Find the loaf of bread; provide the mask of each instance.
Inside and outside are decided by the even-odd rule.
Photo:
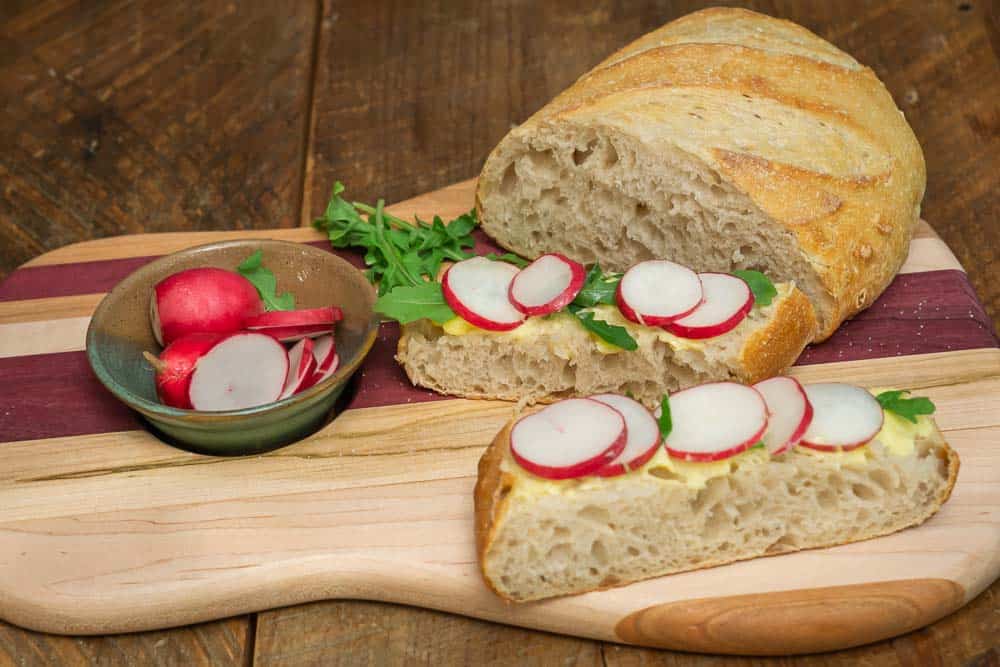
[[[741,9],[715,8],[688,15],[644,36],[605,60],[504,138],[487,159],[478,183],[477,206],[483,228],[503,246],[529,258],[550,251],[619,271],[649,258],[671,259],[699,271],[761,270],[778,281],[794,280],[815,305],[819,322],[817,341],[829,336],[843,320],[870,305],[892,280],[906,256],[925,188],[925,166],[919,144],[899,109],[873,71],[799,25]]]
[[[642,326],[627,321],[613,306],[600,306],[600,317],[613,324],[627,327],[640,346],[634,351],[611,349],[594,338],[568,313],[557,313],[544,318],[531,318],[529,322],[510,332],[493,332],[470,328],[456,336],[426,319],[404,325],[396,357],[413,383],[446,394],[470,398],[488,398],[532,403],[607,392],[628,394],[652,408],[665,393],[709,381],[730,380],[753,383],[780,373],[795,361],[817,327],[813,311],[805,295],[788,283],[776,285],[777,295],[769,306],[754,308],[740,324],[725,334],[705,340],[680,339],[657,327]]]
[[[958,474],[959,460],[930,418],[922,416],[920,434],[904,443],[913,447],[908,453],[893,452],[877,438],[861,450],[843,453],[820,453],[797,447],[775,459],[769,459],[766,450],[756,449],[700,470],[707,465],[677,463],[661,452],[638,470],[613,478],[589,477],[562,481],[542,480],[520,470],[509,453],[510,424],[501,431],[481,459],[475,495],[476,538],[482,573],[488,585],[503,598],[520,602],[616,586],[656,576],[709,567],[747,559],[854,542],[892,533],[925,522],[947,500]]]

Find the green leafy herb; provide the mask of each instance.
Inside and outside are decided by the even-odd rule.
[[[669,395],[665,393],[661,400],[660,410],[660,414],[658,417],[658,424],[660,433],[663,440],[665,440],[670,434],[672,430],[672,420],[669,402]]]
[[[403,324],[425,318],[440,325],[456,316],[445,300],[440,283],[428,281],[424,281],[417,285],[410,286],[406,285],[398,286],[386,294],[379,296],[375,305],[375,311],[380,313]]]
[[[905,394],[911,393],[905,390],[894,390],[880,393],[876,398],[883,409],[890,411],[913,423],[917,423],[917,416],[934,414],[936,408],[932,401],[925,397],[906,398]]]
[[[291,310],[295,308],[294,296],[289,291],[279,296],[276,292],[276,279],[272,271],[262,266],[262,251],[258,249],[238,266],[238,272],[255,286],[267,310],[271,311],[282,310]]]
[[[749,286],[753,294],[755,307],[762,307],[770,305],[773,299],[777,295],[777,291],[770,279],[764,274],[758,271],[750,270],[738,270],[731,273],[744,280]]]
[[[401,286],[417,286],[426,281],[435,281],[442,262],[446,260],[459,261],[474,256],[466,249],[475,245],[470,233],[478,224],[474,210],[446,223],[436,215],[430,223],[417,218],[411,223],[386,213],[383,201],[379,200],[375,206],[357,202],[349,202],[342,197],[344,186],[339,181],[334,184],[324,215],[313,222],[316,228],[326,232],[331,243],[335,248],[355,247],[365,250],[364,260],[368,268],[366,274],[371,283],[378,283],[380,297]]]
[[[752,450],[755,449],[764,449],[766,444],[762,441],[758,441],[756,444],[749,448]]]
[[[529,261],[515,254],[509,252],[502,254],[490,253],[483,256],[492,261],[501,261],[513,264],[523,269],[531,263]]]
[[[574,299],[573,304],[583,307],[590,307],[601,304],[615,305],[615,293],[621,278],[621,274],[604,274],[599,264],[594,264],[588,271],[583,287]]]
[[[588,331],[594,334],[606,342],[626,350],[632,351],[637,349],[638,345],[625,328],[596,319],[593,312],[586,310],[574,304],[570,304],[567,308]]]

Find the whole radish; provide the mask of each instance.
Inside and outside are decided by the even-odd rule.
[[[158,358],[147,352],[143,355],[156,371],[155,382],[157,394],[164,404],[175,408],[192,409],[189,393],[190,381],[198,360],[222,338],[222,334],[208,333],[194,333],[177,339],[167,346]]]
[[[254,285],[238,273],[218,268],[196,268],[182,271],[167,277],[155,286],[150,305],[152,327],[157,340],[162,345],[168,345],[183,336],[196,333],[226,334],[241,330],[246,320],[261,313],[264,306]]]

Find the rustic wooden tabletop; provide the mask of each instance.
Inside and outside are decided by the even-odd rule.
[[[320,211],[334,178],[343,179],[356,199],[397,201],[475,175],[489,150],[505,133],[609,52],[677,16],[713,3],[691,1],[581,2],[442,2],[299,0],[278,3],[225,0],[168,4],[157,0],[2,0],[0,18],[0,277],[43,251],[90,238],[139,232],[286,227],[306,224]],[[1000,281],[996,280],[1000,231],[1000,9],[995,0],[856,0],[762,1],[739,4],[802,23],[874,69],[888,87],[922,143],[929,168],[924,214],[963,263],[995,324],[1000,322]],[[179,664],[446,664],[757,665],[769,660],[700,656],[630,648],[512,628],[425,610],[360,601],[329,601],[165,631],[107,637],[72,638],[38,634],[0,623],[0,664]],[[1000,663],[1000,584],[995,584],[967,607],[926,629],[889,641],[840,653],[794,659],[796,665],[994,665]]]

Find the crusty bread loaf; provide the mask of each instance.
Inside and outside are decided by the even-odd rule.
[[[905,259],[925,188],[925,166],[918,142],[887,91],[872,71],[803,27],[742,9],[715,8],[693,13],[646,35],[608,58],[508,135],[496,147],[484,165],[478,184],[477,204],[483,228],[502,245],[529,258],[551,251],[620,271],[650,257],[670,259],[700,271],[761,270],[777,280],[794,280],[815,305],[820,325],[816,340],[828,337],[843,320],[871,304],[892,279]]]
[[[528,337],[523,329],[501,333],[478,330],[461,336],[448,335],[442,328],[424,319],[404,326],[396,357],[413,383],[442,393],[470,398],[490,398],[531,403],[606,392],[627,393],[648,406],[655,406],[665,393],[708,381],[731,380],[751,383],[779,374],[794,362],[815,331],[816,321],[807,297],[788,283],[777,285],[778,295],[768,306],[754,309],[737,327],[723,335],[701,341],[677,339],[681,347],[677,350],[660,338],[672,338],[662,330],[628,323],[615,308],[606,305],[603,316],[615,324],[629,326],[639,345],[639,350],[604,353],[596,340],[568,314],[558,313],[543,321],[535,317],[536,335]]]
[[[481,568],[487,584],[501,596],[512,601],[526,601],[626,584],[637,580],[758,557],[854,542],[892,533],[927,520],[947,500],[957,476],[960,461],[935,426],[915,441],[913,453],[900,457],[875,440],[863,457],[817,453],[797,448],[772,461],[763,450],[753,450],[732,459],[730,473],[708,478],[700,488],[687,485],[663,465],[662,453],[638,470],[613,478],[592,477],[556,482],[539,480],[520,470],[509,455],[509,425],[501,431],[481,459],[475,495],[476,536]]]

